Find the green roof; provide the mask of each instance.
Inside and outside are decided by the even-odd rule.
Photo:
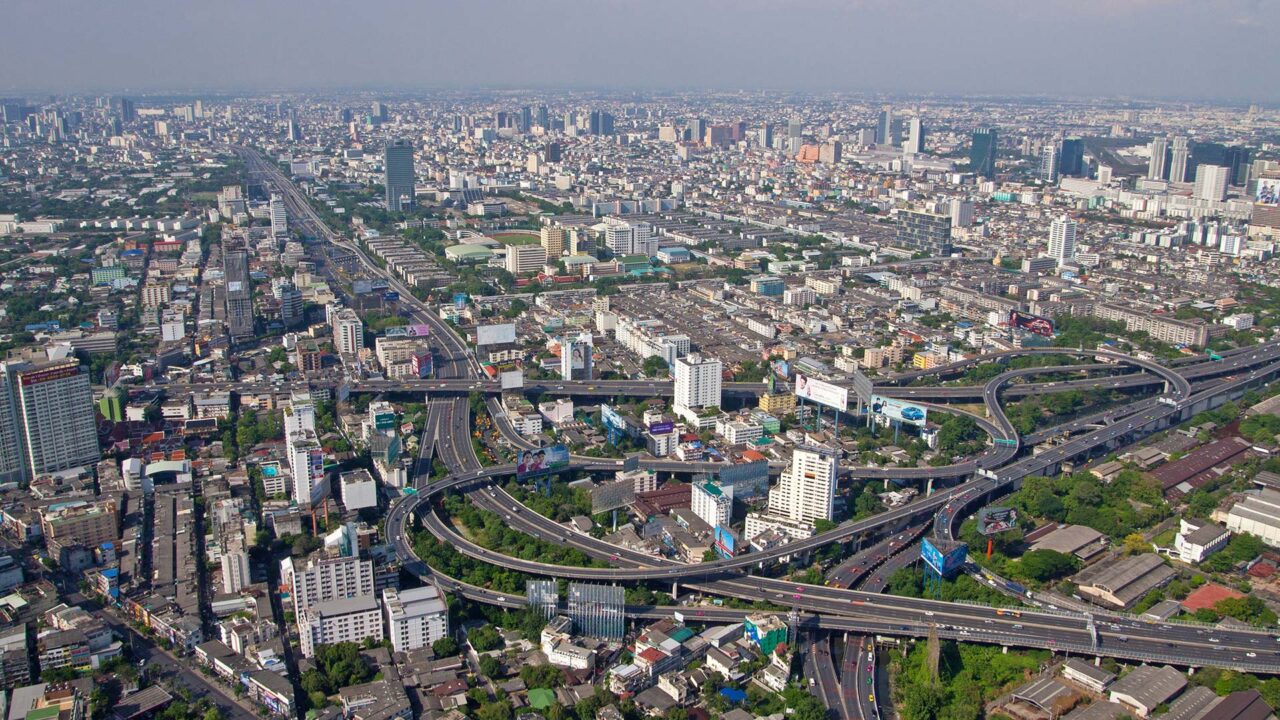
[[[30,710],[25,716],[26,720],[48,720],[59,717],[60,711],[58,706],[50,706],[48,707]]]
[[[721,489],[712,482],[708,481],[703,484],[704,490],[713,496],[717,497],[723,494]]]
[[[536,688],[528,691],[528,698],[531,705],[537,709],[542,710],[546,709],[555,704],[556,700],[554,692],[546,688]]]

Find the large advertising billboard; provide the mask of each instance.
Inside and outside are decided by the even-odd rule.
[[[516,332],[514,323],[504,323],[477,327],[477,346],[515,343],[516,339]]]
[[[569,463],[569,454],[566,446],[560,444],[543,448],[523,450],[518,453],[516,462],[517,479],[521,480],[557,472],[568,467]]]
[[[674,422],[667,420],[649,424],[648,430],[650,434],[655,436],[669,434],[674,430]]]
[[[737,551],[737,537],[732,529],[717,525],[714,531],[714,548],[721,558],[728,559],[733,557]]]
[[[524,378],[522,369],[515,369],[513,370],[505,370],[501,372],[500,376],[501,390],[519,389],[523,387],[523,382]]]
[[[620,480],[606,481],[594,486],[591,491],[592,513],[596,514],[624,507],[632,503],[635,497],[635,484],[633,479],[625,478]]]
[[[1054,333],[1054,329],[1053,322],[1046,318],[1020,312],[1015,310],[1011,312],[1009,323],[1013,327],[1022,329],[1032,333],[1046,337],[1052,337]]]
[[[1257,203],[1272,205],[1280,205],[1280,178],[1258,178],[1255,199]]]
[[[855,394],[862,403],[869,403],[874,393],[873,383],[868,377],[855,367],[851,375],[851,383]]]
[[[848,410],[848,389],[841,387],[811,377],[797,372],[795,382],[795,397],[806,399],[842,411]]]
[[[927,408],[905,402],[901,400],[879,396],[872,396],[871,411],[882,415],[891,420],[922,427],[927,423]]]
[[[983,535],[991,535],[1010,530],[1016,527],[1018,517],[1015,508],[993,507],[982,508],[977,515],[978,532]]]
[[[953,546],[945,546],[941,549],[933,543],[927,536],[922,542],[921,549],[921,558],[939,575],[943,577],[950,577],[956,573],[963,567],[967,554],[968,546],[964,543],[958,543]]]
[[[601,404],[601,418],[604,425],[615,430],[622,431],[627,431],[628,424],[624,417],[614,408],[607,404]]]

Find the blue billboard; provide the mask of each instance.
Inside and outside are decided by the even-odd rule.
[[[521,480],[553,473],[567,468],[569,464],[569,454],[565,445],[560,444],[548,447],[524,450],[520,451],[517,457],[516,467],[517,479]]]
[[[945,578],[953,577],[963,566],[967,555],[967,543],[957,543],[951,547],[944,546],[945,550],[936,546],[931,539],[926,537],[922,542],[921,549],[921,558],[937,574]]]
[[[727,559],[733,557],[736,553],[736,549],[738,542],[737,536],[732,529],[717,525],[714,532],[714,548],[721,558]]]

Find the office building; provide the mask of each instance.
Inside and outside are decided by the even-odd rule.
[[[243,531],[238,533],[227,533],[224,538],[220,564],[221,568],[222,586],[221,591],[225,593],[239,593],[241,589],[252,583],[248,554],[245,547],[245,539]]]
[[[704,358],[696,353],[676,359],[674,367],[674,403],[677,407],[694,408],[719,407],[721,403],[723,365],[720,360],[712,358]]]
[[[373,562],[354,556],[333,556],[321,557],[313,556],[302,566],[295,566],[295,558],[286,558],[281,563],[281,583],[290,588],[294,609],[298,613],[319,603],[337,599],[365,596],[373,597],[375,592]]]
[[[606,247],[615,255],[619,256],[628,255],[643,255],[651,258],[656,252],[656,239],[652,236],[650,224],[643,222],[631,222],[617,218],[609,218],[605,220],[604,235]]]
[[[549,260],[560,258],[564,253],[566,242],[566,228],[557,226],[544,226],[540,232],[540,243],[546,252],[546,256]]]
[[[770,513],[782,516],[794,521],[811,523],[817,520],[832,520],[838,475],[837,459],[833,452],[824,448],[801,446],[794,451],[790,465],[783,471],[779,484],[769,491],[768,508]]]
[[[388,211],[399,212],[414,203],[415,189],[414,151],[410,142],[403,139],[395,139],[384,146],[384,173],[385,201]]]
[[[905,153],[911,155],[924,153],[925,144],[925,131],[920,117],[917,116],[910,119],[908,137],[904,144],[904,149]]]
[[[1176,136],[1173,140],[1173,146],[1171,151],[1168,180],[1179,183],[1186,182],[1190,155],[1188,140],[1185,136]]]
[[[982,128],[973,132],[970,153],[970,170],[980,177],[994,177],[998,143],[998,131],[994,128]]]
[[[269,205],[269,210],[272,236],[279,237],[287,235],[287,211],[283,197],[278,194],[272,194]]]
[[[691,511],[711,528],[720,527],[729,528],[732,515],[733,499],[733,485],[724,486],[709,480],[694,483],[691,492]]]
[[[383,621],[376,597],[370,594],[362,596],[321,602],[299,613],[298,622],[300,645],[304,657],[314,657],[317,646],[347,642],[361,644],[367,639],[378,641],[384,640]]]
[[[305,319],[305,307],[303,293],[291,282],[285,282],[280,284],[276,292],[280,305],[281,320],[288,327],[294,327],[302,323]]]
[[[949,256],[952,250],[951,239],[951,216],[921,211],[904,210],[897,213],[896,220],[896,236],[895,245],[919,253],[924,253],[931,257],[940,256]]]
[[[293,499],[300,506],[307,508],[317,505],[328,495],[328,485],[324,467],[324,452],[315,432],[311,430],[294,433],[286,438],[286,448],[293,484]]]
[[[788,122],[788,130],[787,135],[789,139],[799,140],[803,135],[803,122],[801,118],[797,117],[791,117]]]
[[[229,336],[233,344],[252,340],[254,336],[254,322],[252,291],[248,268],[248,254],[243,242],[224,242],[223,265],[225,289],[226,321]]]
[[[950,200],[949,207],[952,227],[968,227],[972,225],[974,221],[974,204],[972,200],[962,199],[957,199]]]
[[[878,117],[876,133],[876,144],[895,146],[898,144],[894,135],[895,121],[892,107],[890,106],[882,109]]]
[[[505,260],[505,269],[513,275],[521,275],[538,272],[547,264],[548,252],[542,245],[509,245],[507,249],[507,254]]]
[[[837,140],[831,140],[822,144],[819,149],[819,162],[826,164],[836,164],[840,163],[842,156],[842,143]]]
[[[31,480],[43,474],[85,467],[97,463],[100,456],[92,389],[88,372],[74,358],[42,364],[15,362],[0,362],[0,480],[7,482]]]
[[[364,333],[362,321],[355,311],[347,307],[336,312],[333,317],[333,338],[335,350],[341,355],[355,356],[364,346]]]
[[[1156,136],[1149,145],[1150,155],[1148,166],[1147,178],[1153,180],[1165,180],[1168,169],[1168,138],[1160,136]]]
[[[1051,224],[1048,251],[1049,255],[1056,260],[1059,265],[1067,264],[1075,258],[1077,222],[1065,215],[1054,219]]]
[[[614,117],[610,112],[599,110],[592,110],[589,116],[589,132],[593,135],[612,135],[614,132]]]
[[[1041,154],[1039,172],[1040,179],[1045,183],[1052,184],[1057,182],[1059,173],[1059,147],[1057,142],[1048,142],[1041,148]]]
[[[1059,150],[1058,171],[1060,176],[1081,177],[1087,175],[1084,159],[1084,141],[1080,138],[1065,138],[1059,144]]]
[[[1193,194],[1196,199],[1219,202],[1226,199],[1227,189],[1230,179],[1230,168],[1224,166],[1203,164],[1197,167]]]
[[[389,638],[394,652],[404,652],[428,646],[449,634],[448,609],[435,585],[428,585],[419,588],[400,590],[385,588],[382,595],[383,609]]]

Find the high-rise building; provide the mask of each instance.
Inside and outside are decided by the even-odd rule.
[[[540,232],[540,244],[545,249],[548,261],[560,258],[563,254],[565,249],[566,228],[558,226],[544,226]]]
[[[589,132],[593,135],[612,135],[614,132],[614,117],[611,113],[601,110],[592,110],[589,116]]]
[[[803,122],[801,118],[797,117],[791,117],[788,123],[788,138],[790,139],[799,140],[803,135]]]
[[[546,105],[539,105],[536,111],[534,121],[536,125],[545,129],[549,129],[549,113]]]
[[[881,111],[878,117],[876,136],[876,145],[897,145],[893,140],[894,116],[892,107],[885,107]]]
[[[278,194],[272,194],[270,200],[269,209],[272,235],[278,237],[287,235],[287,209],[283,197]]]
[[[522,275],[540,271],[547,263],[548,255],[547,250],[541,245],[509,245],[507,249],[507,254],[505,260],[505,269],[513,275]]]
[[[930,256],[949,256],[952,250],[951,237],[951,216],[919,211],[904,210],[897,213],[896,220],[896,245],[920,253],[926,253]]]
[[[972,172],[981,177],[994,177],[998,143],[998,131],[994,128],[981,128],[973,132],[970,153],[970,167]]]
[[[335,349],[339,354],[355,356],[364,346],[364,334],[362,321],[355,311],[345,307],[335,313],[332,320],[334,345]]]
[[[1197,167],[1196,172],[1194,191],[1194,197],[1204,200],[1215,201],[1221,201],[1226,199],[1227,189],[1230,178],[1231,168],[1224,166],[1203,164]]]
[[[1169,170],[1169,181],[1179,183],[1186,182],[1190,155],[1188,140],[1185,136],[1176,136],[1173,140]]]
[[[385,637],[382,616],[376,596],[368,595],[319,603],[298,614],[299,645],[304,657],[313,657],[318,646],[349,642],[359,644],[367,640],[380,641]]]
[[[435,585],[427,585],[419,588],[399,590],[390,587],[383,590],[382,599],[387,628],[393,651],[404,652],[428,646],[449,634],[448,609]]]
[[[375,121],[380,122],[388,120],[388,110],[384,103],[375,100],[371,105],[371,118]]]
[[[532,126],[533,122],[533,118],[532,109],[528,106],[523,106],[520,111],[519,118],[519,130],[522,132],[528,132]]]
[[[593,336],[588,331],[574,336],[566,336],[560,340],[561,350],[561,377],[565,380],[573,380],[575,369],[579,371],[581,380],[593,380]]]
[[[291,282],[281,283],[277,293],[280,304],[281,321],[288,327],[294,327],[305,321],[305,307],[303,293]]]
[[[949,206],[952,227],[968,227],[973,224],[974,216],[974,204],[972,200],[956,198],[950,201]]]
[[[353,556],[312,556],[304,565],[298,566],[293,558],[287,558],[281,562],[281,583],[289,587],[295,613],[319,603],[339,599],[375,595],[375,581],[372,561]]]
[[[1083,177],[1086,173],[1084,158],[1084,141],[1079,137],[1064,138],[1059,145],[1059,175],[1073,177]]]
[[[1074,260],[1076,249],[1076,242],[1077,222],[1065,215],[1054,219],[1051,224],[1048,248],[1048,254],[1055,259],[1061,265]]]
[[[606,219],[604,235],[606,247],[614,254],[619,256],[628,255],[641,255],[652,256],[656,254],[656,239],[652,234],[650,225],[645,222],[634,222],[612,217]]]
[[[840,164],[842,156],[842,143],[838,140],[829,140],[821,145],[819,149],[819,162],[826,164]]]
[[[1168,168],[1168,138],[1161,136],[1156,136],[1149,145],[1150,155],[1148,167],[1147,178],[1151,180],[1160,180],[1165,179]]]
[[[925,130],[920,116],[915,116],[910,119],[909,126],[909,134],[904,146],[904,150],[906,154],[923,154],[925,145]]]
[[[406,140],[397,139],[388,143],[384,148],[384,174],[385,200],[388,211],[398,212],[413,204],[415,195],[414,147]]]
[[[137,118],[135,104],[133,100],[129,98],[123,97],[120,100],[120,117],[123,122],[128,123],[133,121]]]
[[[1229,184],[1239,186],[1246,186],[1249,179],[1251,152],[1249,148],[1242,146],[1231,146],[1226,149],[1223,163],[1230,171],[1228,176]]]
[[[768,512],[799,522],[810,522],[832,519],[838,476],[836,455],[828,449],[806,446],[798,446],[793,453],[791,463],[783,472],[779,482],[769,493]]]
[[[733,485],[723,486],[710,480],[694,483],[691,493],[691,509],[694,514],[713,528],[720,527],[729,527],[732,514],[733,498]]]
[[[100,457],[92,391],[88,372],[74,358],[45,364],[0,361],[0,480],[6,482],[30,480],[47,473],[84,467],[96,463]]]
[[[764,123],[759,131],[759,143],[762,147],[769,148],[773,147],[773,129],[772,125],[768,123]]]
[[[242,241],[224,242],[223,255],[223,264],[226,311],[226,323],[232,344],[253,340],[254,335],[254,321],[252,291],[248,268],[248,253]]]
[[[1059,147],[1057,141],[1051,141],[1045,143],[1041,151],[1041,159],[1039,173],[1040,178],[1044,183],[1052,184],[1057,182],[1059,173]]]
[[[692,408],[719,407],[721,403],[723,365],[720,360],[713,358],[705,358],[695,353],[675,360],[674,373],[674,404],[679,407]]]

